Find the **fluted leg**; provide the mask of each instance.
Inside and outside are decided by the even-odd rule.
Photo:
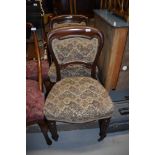
[[[106,137],[107,131],[110,121],[111,118],[105,118],[107,119],[103,119],[99,120],[99,125],[100,131],[99,135],[101,137],[97,140],[100,141],[101,141]]]
[[[43,134],[47,144],[50,145],[52,144],[52,142],[48,135],[48,127],[45,121],[40,121],[38,124],[41,130],[41,131]]]
[[[51,133],[52,137],[55,141],[57,141],[59,136],[57,132],[56,123],[56,121],[50,121],[50,122],[47,120],[46,119],[48,126],[48,127]]]

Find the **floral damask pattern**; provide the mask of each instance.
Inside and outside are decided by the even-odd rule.
[[[87,24],[84,22],[79,22],[81,23],[73,22],[67,22],[63,23],[54,23],[53,25],[53,29],[64,27],[71,26],[85,26]]]
[[[63,64],[71,62],[79,61],[87,63],[92,63],[94,60],[96,56],[98,47],[98,39],[96,38],[91,39],[79,37],[71,38],[69,38],[61,40],[57,39],[54,39],[52,42],[52,48],[57,60],[59,64]]]
[[[27,61],[26,64],[26,77],[27,79],[38,80],[38,65],[37,60],[29,60],[31,61]],[[42,73],[43,79],[47,79],[48,77],[48,75],[49,65],[47,60],[43,60],[41,61],[42,65]]]
[[[61,70],[61,79],[65,78],[66,77],[80,76],[91,77],[91,70],[81,65],[77,65],[73,64],[75,65],[70,65],[66,68]],[[52,63],[48,72],[48,76],[50,77],[50,81],[52,82],[56,82],[56,76],[57,78],[56,71],[56,67],[54,63]],[[98,69],[96,66],[96,72],[98,76]]]
[[[29,122],[43,119],[44,115],[43,113],[44,99],[44,94],[40,91],[39,90],[38,82],[34,80],[26,80],[26,121]]]
[[[66,122],[75,123],[80,123],[87,122],[104,118],[108,118],[112,116],[113,109],[113,105],[112,101],[104,87],[96,80],[92,78],[88,77],[70,77],[62,80],[56,83],[49,93],[49,94],[46,100],[44,108],[44,113],[48,120],[53,120]]]

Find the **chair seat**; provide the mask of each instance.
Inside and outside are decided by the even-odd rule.
[[[62,79],[66,77],[80,76],[91,77],[91,73],[90,69],[87,68],[83,66],[79,65],[75,64],[77,65],[73,64],[75,65],[71,65],[66,68],[61,70],[61,74],[62,78],[61,76]],[[51,82],[56,82],[56,76],[57,78],[56,73],[56,67],[54,63],[52,63],[49,69],[48,74],[49,77]],[[96,66],[96,75],[98,75],[98,69]],[[96,78],[98,78],[97,76]]]
[[[113,104],[107,92],[101,84],[96,80],[92,78],[88,77],[69,77],[63,79],[55,84],[49,93],[47,98],[45,102],[44,111],[44,113],[47,119],[65,122],[76,123],[82,123],[100,119],[104,118],[108,118],[111,117],[113,110]]]
[[[38,77],[38,68],[37,64],[38,66],[37,60],[29,60],[31,61],[27,61],[26,64],[26,78],[34,80],[39,80],[37,79]],[[47,60],[43,60],[41,61],[42,65],[42,73],[43,79],[47,79],[48,77],[48,75],[49,65]]]
[[[42,120],[44,117],[43,111],[44,101],[44,95],[39,89],[38,82],[34,80],[26,80],[26,121],[29,122],[33,121]]]

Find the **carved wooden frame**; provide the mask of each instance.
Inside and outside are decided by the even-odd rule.
[[[87,26],[88,22],[88,17],[87,17],[83,15],[59,15],[61,16],[56,16],[52,18],[50,18],[50,22],[49,26],[50,24],[50,29],[53,29],[53,24],[55,23],[59,23],[57,24],[61,23],[59,24],[64,23],[70,23],[74,22],[78,23],[85,22]]]
[[[72,27],[69,27],[61,28],[54,30],[50,32],[49,32],[47,41],[48,39],[47,45],[48,43],[49,52],[51,56],[49,57],[52,57],[56,66],[57,80],[57,81],[61,80],[61,75],[60,70],[67,67],[68,65],[75,64],[79,64],[83,65],[87,68],[91,69],[91,78],[92,76],[95,80],[96,78],[96,69],[97,61],[101,52],[104,42],[104,37],[102,33],[98,30],[94,28],[86,26],[76,26]],[[94,38],[94,37],[98,39],[99,43],[99,44],[96,56],[93,63],[91,64],[80,61],[76,61],[68,63],[63,64],[59,64],[53,51],[51,44],[52,40],[56,38],[59,39],[66,37],[64,38],[74,38],[72,37],[77,36],[84,37],[90,39]]]

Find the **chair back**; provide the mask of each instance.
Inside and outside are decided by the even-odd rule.
[[[88,17],[81,15],[59,15],[61,16],[57,16],[53,18],[51,18],[50,23],[50,29],[54,29],[62,27],[71,26],[77,26],[75,25],[79,26],[77,25],[81,26],[79,25],[86,26],[88,23]]]
[[[94,79],[96,76],[96,69],[97,61],[101,52],[103,45],[103,34],[98,30],[94,28],[85,26],[75,26],[73,27],[66,27],[53,30],[48,33],[48,47],[51,59],[52,58],[53,58],[56,66],[57,76],[57,81],[61,80],[60,70],[65,68],[71,65],[75,65],[75,64],[84,66],[85,67],[91,69],[91,75]]]

